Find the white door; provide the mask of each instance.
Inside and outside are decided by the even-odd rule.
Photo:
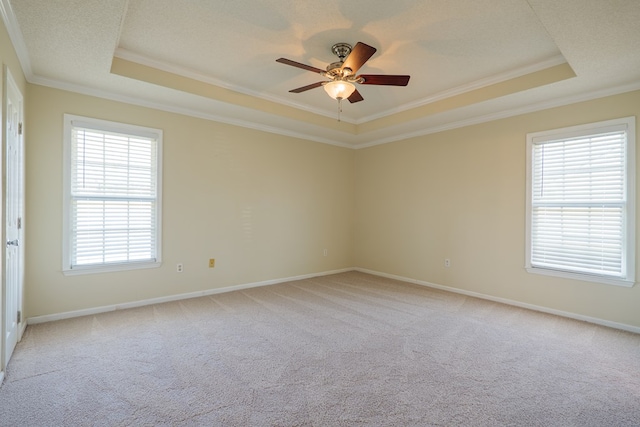
[[[4,221],[5,251],[3,276],[4,282],[5,321],[4,366],[6,366],[20,337],[23,276],[22,225],[23,195],[23,152],[22,121],[23,97],[6,67],[5,68],[5,148],[4,177]]]

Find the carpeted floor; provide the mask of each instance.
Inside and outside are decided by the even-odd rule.
[[[640,426],[640,335],[633,334],[360,273],[353,272],[38,325],[29,326],[11,361],[0,394],[0,426],[531,426]]]

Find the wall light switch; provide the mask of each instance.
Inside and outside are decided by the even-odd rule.
[[[215,266],[215,259],[209,259],[209,268],[214,268]]]

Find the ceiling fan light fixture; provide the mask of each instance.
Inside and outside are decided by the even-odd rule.
[[[331,98],[338,100],[347,99],[356,90],[355,85],[347,81],[338,80],[334,80],[325,84],[324,89]]]

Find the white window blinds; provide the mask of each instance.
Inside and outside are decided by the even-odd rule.
[[[101,266],[158,261],[159,246],[158,165],[158,139],[157,135],[133,134],[104,129],[77,121],[71,121],[70,137],[69,190],[69,269],[87,266]]]
[[[626,126],[610,126],[596,129],[591,133],[559,137],[532,138],[530,145],[530,195],[530,243],[528,263],[530,267],[600,276],[633,281],[634,277],[629,277],[629,249],[628,229],[629,225],[628,168],[628,134]]]

